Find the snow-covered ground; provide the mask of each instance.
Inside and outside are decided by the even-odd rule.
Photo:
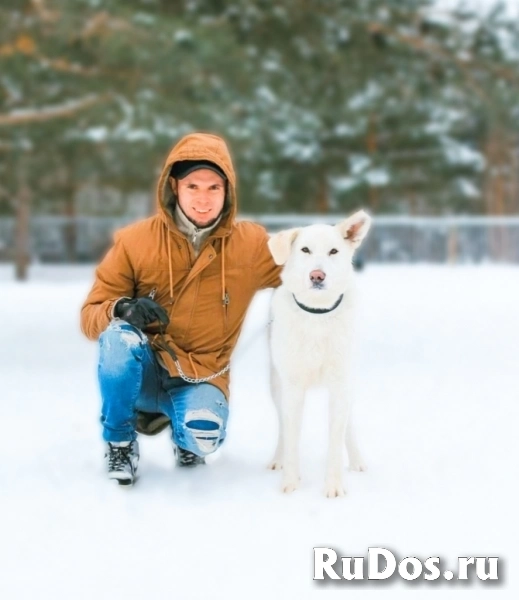
[[[276,421],[269,397],[265,329],[269,292],[259,293],[251,308],[233,365],[232,410],[228,440],[210,465],[193,470],[175,470],[167,432],[156,438],[141,438],[140,480],[132,490],[105,481],[98,419],[99,401],[96,380],[96,345],[83,338],[78,327],[78,310],[91,284],[92,268],[34,268],[29,284],[13,283],[10,268],[0,267],[0,307],[2,339],[0,350],[0,598],[7,600],[234,599],[264,598],[371,597],[382,592],[397,597],[407,593],[414,597],[434,592],[446,599],[455,596],[517,598],[518,547],[517,506],[519,405],[518,346],[519,267],[371,266],[358,276],[359,306],[354,377],[358,437],[368,465],[367,473],[347,473],[348,496],[330,501],[322,496],[326,433],[326,394],[318,389],[308,397],[302,442],[302,488],[290,496],[280,494],[280,475],[264,469],[275,444]],[[501,580],[497,586],[481,583],[404,581],[319,584],[313,581],[312,560],[314,546],[334,547],[343,556],[365,556],[370,545],[388,548],[400,558],[441,556],[443,568],[455,568],[457,556],[499,556]]]

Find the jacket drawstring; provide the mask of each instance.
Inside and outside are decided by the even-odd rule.
[[[226,238],[222,237],[221,248],[221,285],[222,303],[224,322],[224,329],[227,330],[227,307],[229,303],[229,298],[226,290],[225,273],[225,239]]]
[[[229,298],[226,290],[225,267],[225,238],[222,238],[221,251],[221,291],[222,305],[224,316],[224,327],[227,328],[227,307],[229,303]],[[171,255],[171,236],[169,231],[166,226],[169,281],[169,286],[170,304],[173,305],[173,271]],[[172,348],[167,343],[164,336],[165,330],[161,323],[159,335],[160,342],[155,341],[158,335],[154,336],[154,341],[158,347],[164,350],[177,362],[178,358]],[[198,379],[198,372],[193,360],[192,354],[190,351],[187,356],[195,378]],[[229,370],[227,366],[225,370]]]
[[[221,287],[222,301],[222,305],[225,305],[225,238],[222,238],[221,247]]]
[[[198,373],[195,365],[192,358],[192,354],[190,351],[188,354],[188,358],[192,369],[194,374],[194,378],[198,379]]]
[[[166,225],[167,245],[168,260],[169,282],[169,286],[170,304],[173,305],[173,272],[171,256],[171,235]]]

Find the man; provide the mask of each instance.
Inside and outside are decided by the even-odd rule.
[[[134,482],[139,456],[137,432],[155,434],[170,425],[178,465],[191,466],[205,462],[204,457],[216,450],[225,439],[229,396],[229,362],[251,299],[258,289],[278,286],[280,270],[275,264],[267,247],[268,235],[262,226],[248,222],[237,222],[236,177],[226,142],[214,135],[195,133],[183,137],[170,152],[159,179],[157,191],[157,214],[120,230],[114,235],[114,244],[96,270],[95,282],[81,310],[81,330],[91,340],[99,339],[100,353],[98,372],[102,402],[101,419],[109,478],[128,485]]]

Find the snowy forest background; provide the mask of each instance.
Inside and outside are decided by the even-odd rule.
[[[17,223],[18,254],[28,254],[30,219],[35,216],[141,218],[153,211],[155,180],[168,148],[184,134],[197,129],[219,133],[228,140],[238,169],[240,209],[245,214],[345,214],[362,205],[376,215],[505,215],[519,214],[519,19],[515,2],[424,0],[305,1],[239,0],[232,2],[189,0],[1,0],[0,13],[0,217]]]
[[[182,135],[193,130],[217,131],[228,139],[239,169],[242,209],[247,212],[345,212],[361,204],[382,213],[440,214],[447,212],[506,214],[519,212],[519,69],[519,22],[503,8],[480,12],[477,3],[465,3],[464,8],[449,10],[429,0],[304,1],[286,0],[281,3],[268,0],[225,2],[138,0],[3,0],[1,4],[0,85],[0,215],[13,215],[24,181],[32,191],[34,211],[45,213],[123,214],[135,193],[151,194],[157,170],[169,147]],[[96,188],[95,198],[116,189],[121,195],[118,202],[78,202],[82,191]]]

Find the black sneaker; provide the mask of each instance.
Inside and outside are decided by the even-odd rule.
[[[137,440],[132,442],[108,442],[105,457],[108,470],[108,475],[109,479],[117,480],[120,485],[132,485],[135,480],[139,457],[139,448]]]
[[[185,449],[179,447],[174,444],[173,447],[176,463],[180,467],[194,467],[201,464],[205,464],[205,458],[197,455]]]

